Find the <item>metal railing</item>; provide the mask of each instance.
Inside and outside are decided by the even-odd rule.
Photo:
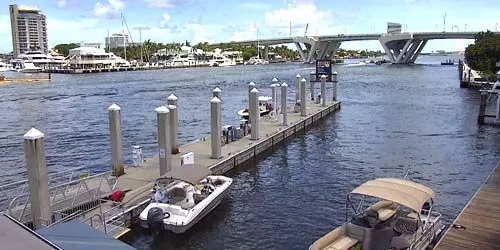
[[[93,207],[96,205],[91,203],[99,200],[104,196],[109,194],[115,189],[117,182],[117,178],[111,175],[111,171],[89,176],[89,171],[85,168],[78,168],[51,174],[49,178],[49,198],[52,211],[64,211],[72,209],[79,206],[84,206],[90,203],[89,207]],[[24,181],[0,186],[0,198],[4,193],[7,198],[0,202],[0,210],[6,210],[9,215],[24,223],[31,221],[30,200],[30,195],[27,181]],[[81,210],[86,210],[89,208],[85,208]]]

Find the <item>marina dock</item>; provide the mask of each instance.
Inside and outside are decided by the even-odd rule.
[[[434,249],[439,250],[472,249],[499,249],[500,243],[500,227],[499,229],[500,217],[500,162],[481,186],[458,216],[450,227],[445,233]]]
[[[159,129],[158,134],[160,149],[158,155],[140,162],[134,166],[126,166],[119,177],[114,176],[118,166],[123,166],[118,159],[121,149],[120,107],[114,104],[109,107],[110,126],[113,166],[113,170],[93,176],[88,176],[83,173],[64,173],[70,177],[67,183],[52,185],[51,180],[57,178],[52,176],[38,177],[35,186],[29,180],[15,185],[18,191],[22,189],[21,195],[10,198],[8,213],[19,221],[36,229],[75,220],[79,220],[115,238],[120,238],[130,231],[129,227],[136,221],[139,214],[149,202],[154,182],[165,169],[165,152],[174,152],[166,157],[171,171],[182,167],[183,156],[188,153],[194,156],[194,164],[208,168],[213,175],[221,175],[247,162],[252,161],[270,152],[289,138],[304,134],[307,129],[340,109],[342,103],[337,100],[337,82],[335,77],[333,92],[330,96],[326,93],[325,79],[321,84],[322,101],[308,101],[310,93],[306,93],[306,80],[297,75],[295,83],[300,84],[300,92],[295,95],[296,103],[287,103],[288,85],[281,84],[281,107],[286,107],[286,114],[277,115],[261,116],[251,129],[250,133],[239,138],[222,137],[221,126],[220,116],[221,102],[217,97],[221,97],[221,90],[217,88],[213,90],[213,97],[211,101],[211,127],[212,135],[187,144],[165,149],[164,141],[170,145],[175,145],[174,140],[166,139],[163,128],[168,123],[170,128],[177,127],[177,123],[172,120],[177,109],[171,102],[177,103],[177,98],[172,95],[168,98],[169,104],[156,109]],[[44,134],[33,128],[24,137],[27,151],[33,145],[43,145]],[[250,114],[250,121],[257,117],[259,108],[258,91],[251,82],[249,88],[250,111],[254,106],[255,112]],[[30,198],[33,192],[40,196],[39,200],[50,200],[51,214],[42,210],[49,205],[29,203]],[[118,190],[125,191],[126,195],[120,203],[109,199],[112,192]],[[28,164],[28,169],[39,168],[39,173],[46,171],[44,162],[37,160]],[[28,154],[44,157],[43,146]],[[14,193],[8,187],[0,186],[0,194]],[[273,96],[278,99],[278,84],[272,84]],[[170,109],[173,116],[166,116],[168,122],[160,123]],[[33,216],[38,213],[42,213],[39,220],[32,221]],[[306,105],[295,104],[301,99],[306,100]],[[212,138],[218,138],[221,144],[212,143]],[[169,136],[177,132],[168,132]],[[273,103],[278,107],[277,100]],[[254,128],[259,133],[253,133]],[[42,191],[47,188],[48,192]]]

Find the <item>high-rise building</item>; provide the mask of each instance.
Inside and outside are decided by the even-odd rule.
[[[15,57],[18,55],[27,51],[34,50],[41,51],[43,54],[48,52],[47,34],[46,17],[37,7],[14,5],[9,5],[11,24],[13,51]]]
[[[130,46],[128,39],[128,35],[127,34],[123,34],[117,33],[118,34],[113,34],[110,36],[106,37],[105,42],[106,47],[109,48],[114,48],[128,46],[126,47]]]

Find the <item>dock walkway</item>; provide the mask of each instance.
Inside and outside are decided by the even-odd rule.
[[[500,249],[500,162],[469,202],[458,216],[434,249],[438,250],[473,249]]]
[[[264,152],[271,150],[276,146],[284,141],[288,138],[305,133],[307,128],[340,109],[341,101],[328,101],[325,107],[313,102],[308,102],[307,111],[307,116],[300,116],[300,113],[292,112],[292,107],[288,108],[288,126],[281,126],[279,121],[262,117],[260,124],[260,140],[250,140],[250,136],[248,135],[234,142],[227,144],[222,147],[222,159],[211,159],[210,135],[205,138],[207,139],[179,146],[180,153],[172,156],[172,169],[181,168],[181,155],[186,153],[193,152],[195,159],[195,164],[205,166],[211,170],[212,174],[223,174],[249,160],[256,158]],[[121,208],[122,212],[120,218],[119,228],[112,233],[115,237],[119,237],[128,231],[127,227],[131,225],[147,203],[146,203],[150,197],[154,182],[159,176],[159,161],[157,156],[146,160],[142,167],[126,167],[124,175],[118,177],[116,188],[128,191],[123,201]],[[110,202],[105,202],[100,209],[98,208],[91,210],[86,214],[84,219],[88,219],[104,211],[110,211],[117,208]],[[109,217],[106,216],[103,220],[108,221]]]

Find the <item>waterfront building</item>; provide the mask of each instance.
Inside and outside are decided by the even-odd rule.
[[[10,18],[11,22],[12,41],[13,47],[13,56],[16,57],[20,54],[34,50],[44,53],[48,52],[46,17],[37,7],[30,6],[15,5],[9,5]]]
[[[107,36],[105,40],[105,44],[107,48],[116,48],[120,47],[129,46],[129,38],[127,34],[123,34],[118,33]]]
[[[86,47],[101,48],[101,43],[97,42],[81,42],[79,43],[80,47]]]
[[[70,69],[109,69],[123,67],[130,67],[130,63],[118,56],[112,53],[105,52],[103,49],[90,47],[80,47],[73,49],[69,50],[69,55],[67,60],[67,64]]]

